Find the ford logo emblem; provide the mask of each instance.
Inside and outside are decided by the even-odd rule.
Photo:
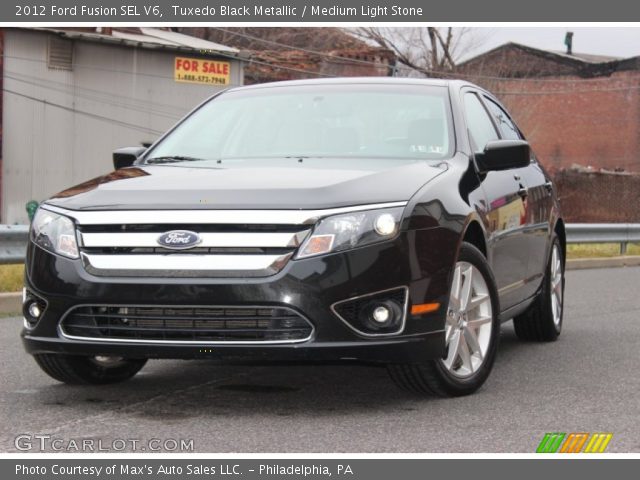
[[[158,237],[157,242],[160,245],[165,248],[177,250],[193,248],[201,242],[200,236],[195,232],[184,230],[172,230],[164,233]]]

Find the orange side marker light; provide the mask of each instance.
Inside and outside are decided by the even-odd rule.
[[[428,313],[434,312],[440,308],[440,303],[428,303],[424,304],[420,304],[412,305],[411,310],[411,315],[422,315]]]

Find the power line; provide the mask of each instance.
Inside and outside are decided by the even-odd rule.
[[[178,107],[167,104],[143,101],[132,97],[120,96],[109,93],[54,81],[41,79],[45,83],[55,83],[63,86],[69,88],[84,90],[91,92],[96,92],[96,96],[84,95],[75,93],[77,96],[106,103],[112,103],[112,101],[100,99],[98,95],[104,95],[108,97],[122,98],[125,103],[122,107],[141,112],[157,114],[173,119],[178,119],[182,115],[175,115],[167,111],[160,109],[147,109],[143,106],[152,105],[166,106],[168,109],[173,110]],[[507,91],[491,90],[495,95],[514,96],[524,96],[528,95],[535,96],[541,95],[570,94],[609,92],[636,90],[640,89],[640,85],[630,85],[628,86],[603,88],[560,90],[526,91]],[[17,75],[41,80],[37,77],[5,71],[5,75],[9,78],[14,80],[41,87],[55,89],[47,85],[37,84],[11,75]],[[129,106],[129,102],[141,102],[141,107],[137,109]]]
[[[218,53],[216,51],[216,56],[236,60],[240,62],[252,63],[270,67],[270,68],[296,72],[308,75],[315,75],[321,77],[333,78],[335,75],[326,74],[318,72],[309,71],[292,67],[288,67],[279,65],[275,65],[264,61],[252,59],[250,58],[246,59],[231,55]],[[112,73],[120,73],[132,75],[166,79],[174,79],[174,77],[170,76],[154,74],[142,72],[134,72],[122,70],[115,70],[96,66],[73,63],[73,68],[84,68],[99,71],[104,71]],[[20,57],[3,54],[1,56],[6,58],[41,63],[46,63],[46,60],[42,60],[24,57]],[[228,84],[228,86],[241,86],[241,84]]]
[[[126,128],[137,130],[144,133],[148,133],[156,135],[160,135],[165,132],[155,130],[150,128],[128,123],[123,121],[84,111],[63,105],[51,102],[7,89],[3,89],[4,92],[28,99],[32,101],[78,114]]]
[[[207,27],[211,29],[221,31],[225,33],[276,46],[283,47],[292,51],[298,51],[307,53],[332,59],[342,60],[349,63],[356,64],[363,64],[373,66],[383,67],[386,66],[375,62],[336,55],[330,53],[317,51],[300,47],[296,47],[271,40],[265,39],[245,33],[234,32],[220,27]],[[392,65],[387,65],[386,68],[392,68]]]
[[[133,111],[140,113],[153,115],[163,117],[174,121],[178,120],[181,116],[151,109],[146,109],[143,107],[115,101],[112,99],[88,95],[76,92],[72,92],[67,89],[52,86],[13,77],[7,74],[6,77],[14,81],[42,88],[91,101],[94,101],[108,105]]]
[[[512,95],[533,95],[531,96],[542,95],[567,94],[596,93],[601,92],[611,92],[637,90],[640,89],[640,85],[628,85],[630,86],[621,87],[601,88],[581,90],[577,89],[567,90],[556,90],[534,91],[492,91],[496,96],[505,95],[505,96]]]
[[[610,77],[564,79],[560,78],[542,78],[533,76],[527,77],[505,77],[437,70],[424,68],[416,71],[426,74],[431,74],[438,78],[451,79],[489,80],[507,82],[528,82],[574,84],[585,82],[613,81]],[[321,73],[282,65],[278,65],[261,60],[251,59],[242,59],[234,56],[219,54],[223,57],[269,67],[275,70],[281,70],[334,79],[336,75]],[[135,72],[123,70],[117,70],[89,65],[73,63],[73,67],[112,73],[119,73],[138,76],[173,80],[175,77],[143,72]],[[0,57],[38,63],[47,63],[43,60],[2,54]],[[381,64],[343,57],[328,56],[353,63],[366,63],[379,68]],[[509,95],[524,94],[524,92],[508,92]],[[226,86],[233,87],[242,86],[242,84],[230,84]],[[295,51],[292,47],[288,49]]]
[[[143,72],[133,72],[129,70],[118,70],[90,65],[86,65],[75,63],[73,63],[73,68],[76,68],[114,73],[119,73],[138,76],[173,80],[175,78],[171,76],[155,74]],[[5,58],[24,61],[38,63],[47,63],[47,60],[38,59],[1,54],[2,58]],[[238,84],[233,84],[230,86],[235,86]]]
[[[107,92],[104,90],[93,89],[66,82],[62,82],[47,78],[39,77],[34,75],[12,71],[5,69],[4,71],[6,76],[18,81],[26,81],[25,78],[35,81],[45,82],[48,84],[56,84],[69,89],[85,91],[89,95],[102,96],[116,98],[128,102],[133,102],[144,103],[144,105],[151,105],[159,107],[157,111],[162,111],[163,107],[166,107],[165,113],[175,110],[176,106],[172,104],[165,103],[154,101],[143,100],[138,97],[132,97],[123,95],[119,95],[112,92]]]
[[[591,81],[611,81],[609,77],[603,77],[584,79],[581,78],[576,80],[543,78],[533,76],[527,77],[517,77],[497,76],[467,73],[443,70],[424,68],[417,69],[407,66],[403,67],[411,71],[419,71],[425,73],[452,78],[478,78],[487,80],[508,81],[527,81],[550,82],[561,82],[572,83],[586,80]],[[214,30],[256,41],[284,48],[290,51],[300,51],[328,58],[341,60],[353,64],[362,64],[379,67],[383,66],[376,62],[335,55],[325,52],[316,51],[309,49],[296,47],[279,42],[258,37],[250,34],[231,31],[224,28],[216,27],[208,27]]]

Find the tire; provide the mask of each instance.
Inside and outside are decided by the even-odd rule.
[[[468,395],[479,389],[487,379],[493,366],[497,349],[500,330],[498,296],[493,275],[483,254],[474,246],[466,242],[462,244],[452,277],[452,284],[445,328],[445,357],[418,364],[398,364],[388,365],[388,370],[391,377],[399,387],[414,394],[447,397]],[[466,298],[476,305],[465,309],[463,304],[470,302]],[[467,296],[465,287],[469,287]]]
[[[527,311],[514,318],[514,327],[517,337],[524,341],[555,341],[562,331],[565,277],[564,272],[564,257],[561,245],[558,237],[554,235],[551,245],[551,251],[545,272],[542,288],[539,294]]]
[[[117,357],[88,357],[60,354],[35,354],[34,358],[39,367],[48,375],[58,381],[68,384],[92,384],[96,385],[116,383],[127,380],[140,371],[146,363],[147,359],[125,359]]]

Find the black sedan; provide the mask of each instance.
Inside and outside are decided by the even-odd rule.
[[[457,81],[373,78],[272,83],[228,90],[204,102],[149,148],[128,147],[114,152],[115,171],[67,190],[42,203],[32,223],[26,268],[23,343],[45,373],[66,383],[110,383],[133,377],[150,358],[209,358],[224,362],[365,362],[385,365],[398,385],[413,392],[450,396],[472,393],[488,378],[497,352],[500,323],[514,318],[516,334],[524,340],[553,341],[561,332],[563,311],[565,232],[553,184],[510,115],[494,96],[473,84]]]

